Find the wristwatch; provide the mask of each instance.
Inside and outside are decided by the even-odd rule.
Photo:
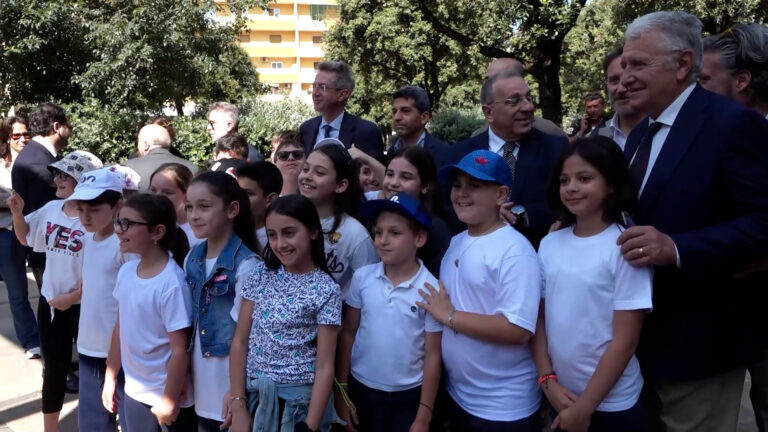
[[[516,225],[519,225],[523,227],[529,227],[530,226],[528,215],[524,206],[518,204],[511,207],[510,212],[516,216],[518,221]]]

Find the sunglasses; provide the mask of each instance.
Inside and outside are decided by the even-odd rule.
[[[134,225],[151,226],[151,224],[144,222],[136,221],[124,218],[120,219],[119,218],[114,220],[114,228],[120,232],[124,232],[130,229],[130,227]]]
[[[276,158],[280,161],[288,161],[290,157],[294,160],[304,159],[305,155],[304,151],[300,150],[294,150],[292,151],[280,151],[276,152]]]
[[[22,133],[12,133],[11,135],[12,139],[17,140],[21,138],[22,136],[26,138],[30,138],[31,137],[30,133],[26,132]]]

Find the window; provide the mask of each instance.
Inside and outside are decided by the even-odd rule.
[[[281,40],[281,35],[269,35],[269,39],[270,43],[281,43],[282,39]]]
[[[322,44],[322,36],[312,36],[312,43],[315,44]]]
[[[244,33],[240,35],[240,40],[242,43],[246,43],[250,42],[250,36],[248,33]]]
[[[282,69],[283,67],[283,62],[279,61],[281,62],[271,62],[271,68],[274,69]]]
[[[269,16],[278,17],[280,16],[280,9],[278,8],[268,8]]]
[[[326,5],[310,5],[310,11],[311,19],[317,21],[321,21],[325,20],[327,14],[328,6]]]

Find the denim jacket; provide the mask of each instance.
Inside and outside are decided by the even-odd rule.
[[[192,291],[192,322],[195,330],[199,335],[203,357],[218,356],[228,356],[236,324],[230,315],[236,295],[236,280],[237,268],[243,260],[257,255],[244,245],[241,239],[233,233],[217,259],[211,274],[205,276],[205,258],[207,250],[207,241],[202,242],[191,250],[188,257],[185,270],[187,283]],[[193,333],[189,347],[190,353],[193,348],[195,338]]]
[[[306,420],[313,384],[278,384],[267,378],[252,378],[246,377],[246,383],[247,403],[248,409],[253,417],[253,425],[252,432],[293,432],[295,424]],[[319,428],[320,432],[329,432],[333,423],[344,424],[335,411],[333,401],[333,391],[331,391]],[[279,399],[285,400],[285,406],[282,418],[279,418]]]

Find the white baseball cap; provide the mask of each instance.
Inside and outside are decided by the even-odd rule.
[[[109,167],[87,172],[82,174],[73,194],[67,198],[67,201],[77,200],[82,201],[87,201],[92,200],[100,196],[105,191],[113,191],[122,193],[123,189],[128,181],[125,175],[114,167]]]

